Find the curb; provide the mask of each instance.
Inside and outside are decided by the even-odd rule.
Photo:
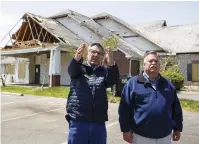
[[[189,100],[197,102],[199,102],[199,100],[197,99],[185,97],[178,97],[180,101],[181,100]]]
[[[199,91],[178,91],[177,94],[184,94],[197,95],[199,96]]]
[[[28,94],[18,93],[4,92],[0,92],[2,94],[7,94],[11,95],[24,97],[25,96],[34,96],[39,97],[37,96],[41,97],[45,97],[46,99],[46,97],[51,98],[56,98],[56,99],[60,98],[63,99],[60,97],[47,96],[35,95]],[[67,98],[62,98],[65,99]]]
[[[19,96],[23,93],[17,93],[5,92],[1,92],[1,94],[5,94],[14,95],[19,95]]]

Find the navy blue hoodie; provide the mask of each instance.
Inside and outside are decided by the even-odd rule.
[[[159,78],[156,90],[153,87],[150,82],[145,79],[142,72],[139,75],[131,78],[126,84],[123,90],[118,112],[119,112],[119,117],[120,127],[122,132],[126,132],[131,131],[142,136],[150,138],[162,138],[170,134],[173,130],[178,131],[182,131],[183,123],[182,125],[183,118],[181,106],[174,87],[171,82],[161,76]]]

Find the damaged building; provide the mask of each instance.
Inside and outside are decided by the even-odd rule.
[[[50,86],[68,85],[70,82],[70,78],[67,71],[68,64],[72,56],[71,52],[79,46],[83,42],[89,45],[93,42],[102,42],[108,38],[111,35],[118,38],[118,44],[116,49],[114,52],[114,57],[119,69],[121,75],[136,75],[141,70],[142,62],[142,57],[145,52],[153,50],[163,55],[178,55],[174,50],[170,49],[170,45],[166,46],[157,39],[157,35],[158,27],[160,32],[159,35],[163,34],[165,33],[161,31],[166,28],[166,24],[161,22],[150,25],[133,26],[114,16],[104,13],[92,17],[88,17],[79,13],[70,10],[66,10],[50,17],[44,17],[26,12],[21,19],[21,24],[17,31],[10,34],[10,45],[5,45],[1,50],[1,55],[7,57],[24,58],[26,61],[17,61],[14,74],[12,71],[13,82],[31,84],[46,84]],[[194,63],[197,63],[199,50],[195,48],[193,54],[196,54],[196,58],[194,58]],[[0,65],[7,65],[7,63],[3,63]],[[6,67],[3,71],[2,73],[5,73]],[[199,81],[196,77],[196,81]]]

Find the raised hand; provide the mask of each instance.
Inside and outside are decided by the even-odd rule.
[[[74,58],[76,61],[80,61],[84,54],[85,48],[86,48],[86,44],[84,43],[82,44],[81,44],[79,48],[77,50],[75,54]]]
[[[105,49],[105,56],[106,62],[108,66],[113,66],[114,64],[114,60],[113,53],[109,47]]]

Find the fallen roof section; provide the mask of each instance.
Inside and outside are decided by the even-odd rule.
[[[57,21],[53,19],[49,18],[41,17],[43,16],[35,15],[30,13],[26,13],[25,16],[29,16],[30,17],[34,20],[45,29],[51,33],[60,40],[60,43],[68,43],[69,45],[73,45],[78,46],[82,43],[82,39],[73,33],[68,29],[61,24]]]

